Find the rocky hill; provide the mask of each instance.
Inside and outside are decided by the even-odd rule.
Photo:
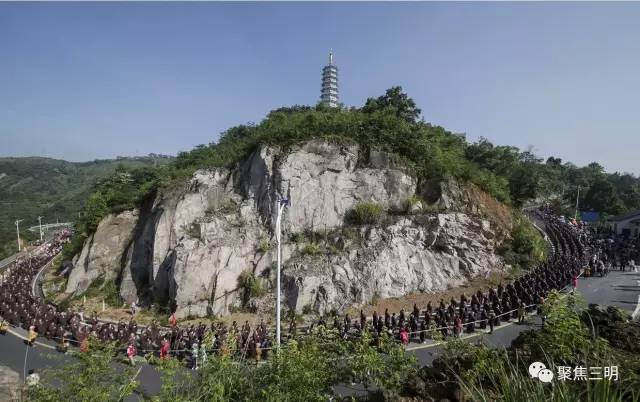
[[[90,288],[115,281],[122,299],[130,302],[138,298],[145,304],[160,303],[175,307],[178,317],[223,314],[242,308],[260,311],[272,307],[275,278],[275,246],[274,231],[276,202],[281,198],[291,199],[283,220],[283,273],[286,304],[293,310],[324,312],[354,304],[365,304],[378,297],[400,296],[412,291],[435,291],[461,285],[473,277],[502,268],[504,263],[496,251],[511,229],[512,211],[472,185],[460,185],[453,181],[419,181],[392,154],[316,139],[290,147],[261,145],[247,158],[233,167],[201,169],[192,174],[186,187],[162,192],[144,202],[137,209],[107,215],[84,243],[66,285],[66,294],[78,295]],[[365,221],[354,218],[354,211],[369,208],[370,216]]]

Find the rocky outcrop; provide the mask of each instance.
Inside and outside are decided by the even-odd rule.
[[[123,212],[117,215],[110,214],[100,222],[95,232],[87,239],[81,252],[73,261],[74,268],[71,272],[67,283],[66,292],[76,294],[86,291],[93,281],[99,278],[106,280],[116,280],[122,271],[122,258],[133,237],[133,231],[138,219],[138,210]]]
[[[357,166],[360,151],[358,146],[339,146],[320,141],[312,141],[290,153],[282,154],[271,148],[262,148],[252,156],[236,174],[235,182],[247,199],[251,200],[264,221],[272,226],[275,221],[275,201],[280,198],[290,199],[284,226],[290,232],[314,231],[332,229],[343,225],[346,212],[360,201],[374,201],[389,209],[402,209],[406,200],[416,192],[416,180],[399,169],[389,168],[363,168]],[[382,159],[379,155],[376,159]]]
[[[494,254],[493,232],[488,221],[477,221],[462,213],[446,213],[442,214],[400,217],[387,227],[369,226],[360,228],[359,235],[361,244],[356,247],[346,246],[349,252],[320,257],[303,257],[289,261],[284,275],[285,279],[287,300],[291,308],[301,311],[307,306],[316,311],[324,311],[350,304],[367,304],[375,297],[398,297],[414,291],[427,292],[442,290],[464,284],[467,280],[503,266],[501,259]],[[339,237],[334,240],[338,243],[346,241]]]
[[[273,147],[260,147],[243,163],[233,169],[197,170],[184,190],[159,195],[136,211],[105,218],[94,235],[89,238],[77,259],[66,291],[82,292],[99,276],[117,278],[121,295],[127,302],[139,298],[144,303],[169,303],[179,316],[214,314],[224,314],[246,302],[247,291],[240,282],[249,275],[257,278],[263,289],[271,290],[274,283],[274,229],[277,199],[287,198],[291,201],[283,220],[283,270],[287,303],[298,311],[307,305],[317,310],[326,310],[347,304],[368,302],[374,296],[396,296],[415,290],[431,291],[461,284],[471,277],[496,267],[500,262],[495,255],[491,224],[464,214],[420,214],[419,208],[413,211],[416,215],[391,215],[379,225],[348,229],[359,233],[353,239],[345,234],[345,215],[361,201],[376,202],[387,211],[404,211],[410,198],[415,198],[417,183],[388,153],[373,152],[362,158],[360,147],[313,141],[286,151]],[[326,235],[324,247],[332,252],[320,255],[305,252],[305,247],[316,246],[308,236],[320,232]],[[258,310],[272,303],[272,292],[261,298],[253,297],[250,304]],[[369,160],[366,166],[358,165],[361,160]]]

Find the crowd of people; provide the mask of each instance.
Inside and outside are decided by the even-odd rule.
[[[614,270],[626,271],[627,270],[637,272],[636,262],[640,260],[640,237],[625,236],[617,234],[609,228],[593,228],[590,232],[587,241],[594,250],[594,252],[589,262],[589,274],[598,275],[606,275],[609,271]]]
[[[111,322],[100,320],[95,312],[88,317],[82,312],[64,311],[32,294],[33,280],[38,271],[59,252],[71,234],[65,231],[60,233],[51,241],[43,245],[28,257],[17,262],[5,276],[0,286],[0,328],[8,324],[29,330],[29,343],[40,336],[57,341],[59,350],[66,351],[72,343],[84,351],[88,350],[90,337],[103,341],[112,341],[120,345],[133,364],[137,355],[154,354],[162,359],[170,355],[186,359],[194,369],[204,362],[210,353],[235,355],[260,360],[272,347],[272,330],[263,321],[253,327],[249,323],[225,325],[219,322],[208,325],[203,323],[180,328],[174,315],[170,315],[167,326],[161,326],[155,321],[146,326],[138,325],[133,315],[129,321]],[[371,331],[375,342],[384,333],[405,344],[414,341],[425,342],[427,338],[436,336],[458,336],[465,332],[474,332],[479,328],[492,330],[504,321],[512,319],[523,320],[526,313],[540,308],[550,291],[575,285],[580,271],[589,261],[587,249],[598,248],[597,258],[610,258],[610,247],[598,247],[581,226],[561,222],[542,209],[536,213],[544,225],[554,250],[547,261],[511,282],[468,295],[463,293],[460,297],[420,307],[414,304],[412,311],[375,313],[368,317],[362,310],[359,318],[333,316],[322,317],[305,331],[333,330],[345,337],[356,336],[363,330]],[[288,337],[298,336],[295,321],[290,322]]]
[[[384,315],[374,311],[370,318],[361,310],[359,319],[353,319],[347,315],[342,321],[338,317],[334,318],[333,326],[346,335],[366,329],[372,332],[375,338],[385,332],[404,344],[414,341],[424,342],[438,331],[444,336],[459,336],[464,332],[474,332],[479,328],[491,331],[505,320],[516,319],[523,322],[526,313],[540,308],[549,292],[576,285],[577,278],[587,261],[585,247],[579,239],[584,228],[559,222],[550,214],[540,211],[540,215],[546,223],[546,229],[555,250],[547,261],[524,274],[512,282],[492,288],[469,295],[464,293],[458,298],[452,298],[448,301],[441,299],[435,306],[430,302],[422,309],[414,304],[412,311],[401,310],[398,315],[385,310]],[[318,325],[326,326],[326,322],[321,319]]]
[[[53,304],[46,302],[35,295],[33,291],[35,276],[54,256],[58,254],[71,235],[69,231],[62,231],[51,240],[30,253],[28,257],[17,261],[3,276],[0,285],[0,333],[6,332],[9,326],[20,327],[28,331],[27,341],[31,344],[40,336],[57,342],[59,351],[65,351],[72,345],[78,346],[81,351],[88,351],[90,336],[99,341],[120,343],[131,362],[139,354],[155,353],[161,358],[166,358],[169,354],[180,357],[189,357],[194,367],[211,352],[247,355],[251,354],[258,359],[271,348],[271,341],[266,324],[262,321],[254,330],[247,321],[241,327],[235,322],[229,326],[219,323],[192,325],[185,327],[178,327],[174,314],[170,318],[168,327],[162,327],[155,321],[147,326],[139,326],[133,316],[127,323],[121,319],[118,323],[100,320],[95,312],[89,316],[80,311],[63,311]]]

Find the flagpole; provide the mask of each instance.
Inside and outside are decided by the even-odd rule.
[[[276,299],[276,347],[279,349],[281,341],[281,222],[283,210],[288,203],[288,199],[278,200],[278,206],[276,224],[277,257],[276,286],[277,290]]]

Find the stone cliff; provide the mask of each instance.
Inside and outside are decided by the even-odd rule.
[[[400,296],[412,291],[432,291],[460,285],[471,278],[503,266],[494,250],[507,229],[505,223],[486,215],[486,203],[453,182],[419,183],[388,155],[382,152],[370,152],[364,159],[358,146],[337,145],[317,140],[286,151],[273,147],[261,146],[245,162],[233,169],[218,168],[196,171],[185,189],[160,195],[136,210],[106,217],[75,259],[66,290],[70,294],[81,294],[98,278],[117,281],[122,298],[129,302],[139,298],[144,303],[169,303],[178,316],[224,314],[241,307],[265,311],[273,306],[275,250],[274,228],[276,201],[283,197],[292,201],[283,218],[283,273],[285,300],[291,309],[323,311],[369,302],[375,297]],[[387,212],[378,224],[354,226],[345,223],[345,217],[359,202],[374,202]],[[252,278],[255,286],[246,286],[246,278]]]

